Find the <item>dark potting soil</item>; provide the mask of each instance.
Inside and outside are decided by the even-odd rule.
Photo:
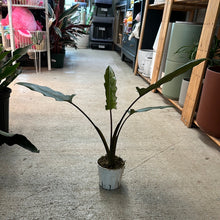
[[[109,169],[118,169],[122,168],[125,164],[125,162],[122,158],[115,156],[114,160],[114,164],[113,166],[110,164],[109,163],[107,156],[103,156],[98,159],[98,164],[102,167]]]

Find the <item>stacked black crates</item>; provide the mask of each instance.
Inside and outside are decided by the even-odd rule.
[[[94,49],[112,49],[113,43],[113,28],[114,20],[112,6],[112,0],[95,0],[95,7],[96,5],[95,12],[93,18],[93,20],[90,31],[90,47]]]

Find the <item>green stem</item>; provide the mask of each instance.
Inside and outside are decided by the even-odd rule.
[[[110,108],[110,145],[111,147],[112,139],[112,132],[113,128],[112,115],[112,111]]]
[[[71,104],[77,109],[86,117],[96,130],[100,137],[104,145],[107,155],[108,155],[110,151],[108,145],[104,136],[100,129],[99,129],[89,117],[82,109],[73,103],[72,102],[68,102]]]
[[[115,155],[117,142],[119,134],[121,130],[121,129],[125,122],[128,118],[130,116],[126,116],[128,117],[124,120],[124,118],[130,109],[142,96],[140,96],[136,98],[130,105],[124,113],[122,117],[118,123],[114,131],[114,133],[112,139],[113,140],[111,145],[110,146],[110,150],[111,154]]]

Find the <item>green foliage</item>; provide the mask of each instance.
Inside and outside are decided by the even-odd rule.
[[[123,126],[129,117],[135,113],[146,112],[155,109],[162,109],[167,108],[172,106],[160,106],[146,107],[141,109],[135,110],[131,108],[141,97],[145,95],[149,92],[159,87],[163,84],[169,81],[183,73],[189,69],[199,64],[206,59],[200,59],[193,61],[189,62],[171,73],[162,78],[155,83],[146,88],[137,88],[139,96],[135,99],[125,111],[121,118],[117,124],[113,133],[112,130],[112,115],[111,109],[116,108],[116,89],[117,91],[115,74],[110,66],[107,67],[105,74],[105,82],[104,82],[106,98],[106,110],[110,110],[110,128],[111,126],[110,133],[110,142],[108,145],[106,139],[101,131],[82,109],[78,106],[72,102],[72,98],[76,95],[72,95],[66,96],[61,93],[51,89],[47,87],[37,85],[23,82],[17,84],[25,86],[30,89],[41,93],[46,96],[51,97],[58,101],[63,101],[67,102],[71,104],[76,108],[88,119],[95,129],[99,135],[104,145],[106,152],[107,157],[109,161],[109,167],[113,168],[116,155],[116,148],[119,135]]]
[[[31,46],[26,46],[28,47],[20,48],[18,49],[13,52],[13,56],[9,57],[8,56],[10,55],[11,51],[4,51],[3,47],[0,47],[0,90],[5,88],[9,86],[9,85],[21,72],[21,70],[19,68],[20,63],[13,63],[16,61],[20,58],[25,54],[27,53],[28,49],[30,49]]]
[[[105,87],[106,103],[106,107],[105,105],[106,110],[117,109],[117,100],[116,93],[117,89],[116,82],[116,78],[114,72],[110,66],[109,65],[106,69],[106,70],[104,77],[105,81],[104,85]]]
[[[132,109],[129,110],[129,115],[131,115],[135,113],[140,113],[149,111],[157,109],[163,109],[172,107],[174,106],[155,106],[151,107],[148,107],[136,110]]]
[[[17,84],[25,86],[30,89],[34,91],[36,91],[44,95],[44,96],[53,98],[57,101],[64,101],[69,102],[71,103],[73,98],[75,95],[76,94],[68,95],[64,95],[63,93],[56,91],[53,90],[48,87],[43,86],[39,86],[35,84],[27,83],[24,82],[21,82],[17,83]]]
[[[60,13],[59,5],[57,4],[56,3],[54,11],[48,3],[48,10],[50,18],[51,23],[50,26],[50,39],[51,51],[54,53],[63,53],[64,49],[64,47],[68,45],[74,48],[77,48],[77,41],[76,43],[77,38],[83,34],[84,34],[84,28],[89,27],[88,25],[77,24],[76,21],[77,18],[76,13],[78,9],[78,4],[73,5],[73,6],[66,10],[62,13]]]
[[[220,65],[220,40],[216,37],[218,36],[214,36],[213,42],[210,49],[207,61],[208,61],[208,65],[211,66]],[[183,46],[179,48],[176,52],[177,54],[181,54],[185,57],[186,57],[190,60],[195,60],[198,48],[199,42],[195,43],[191,46]]]
[[[39,153],[39,151],[25,136],[18,134],[10,134],[6,132],[0,130],[0,145],[5,144],[11,146],[16,144],[24,148],[25,149],[35,153]]]
[[[148,93],[148,92],[160,87],[161,85],[170,81],[174,78],[182,74],[191,69],[195,66],[206,60],[207,59],[203,58],[201,59],[190,61],[187,63],[181,66],[177,69],[171,73],[169,74],[168,74],[159,80],[154,84],[152,84],[147,88],[136,88],[140,96],[140,97]]]

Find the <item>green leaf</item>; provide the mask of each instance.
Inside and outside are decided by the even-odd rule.
[[[66,10],[60,15],[59,20],[60,21],[61,21],[65,18],[69,18],[78,10],[78,6],[80,5],[76,4],[74,5],[68,9]]]
[[[29,45],[23,48],[19,48],[17,49],[13,52],[13,56],[6,62],[4,64],[2,67],[3,68],[11,65],[12,63],[20,58],[27,53],[27,52],[31,47],[33,45]]]
[[[18,68],[20,63],[16,63],[15,65],[9,66],[6,67],[0,76],[0,80],[1,80],[11,75],[16,72]]]
[[[62,38],[62,33],[60,29],[61,28],[59,28],[55,26],[54,29],[56,34],[61,38]]]
[[[11,82],[21,73],[21,69],[17,69],[13,74],[9,76],[1,83],[0,87],[3,88],[8,87]]]
[[[104,85],[105,87],[106,103],[106,107],[105,105],[106,110],[116,109],[117,107],[117,100],[116,93],[117,89],[116,84],[116,78],[114,72],[110,66],[109,65],[106,69],[104,77],[105,81]]]
[[[56,18],[55,13],[54,15],[54,10],[52,8],[50,4],[48,4],[48,11],[49,17],[55,20]]]
[[[203,59],[199,59],[191,61],[183,65],[176,70],[168,74],[159,80],[154,84],[151,84],[149,87],[145,88],[140,88],[138,87],[136,88],[139,94],[139,96],[142,96],[155,89],[160,87],[163,84],[170,81],[174,78],[182,74],[191,69],[202,62],[206,60],[204,57]]]
[[[0,51],[1,52],[0,55],[0,61],[1,61],[11,52],[9,51],[3,51],[5,52]]]
[[[28,52],[29,49],[31,49],[32,45],[27,45],[29,46],[24,46],[26,47],[16,49],[13,53],[13,56],[19,55],[20,57],[24,55]]]
[[[65,101],[71,103],[72,103],[72,100],[75,95],[76,94],[69,95],[65,95],[62,93],[58,91],[56,91],[48,87],[38,85],[30,83],[22,82],[18,82],[20,83],[16,83],[18,84],[26,87],[32,90],[40,93],[47,97],[49,97],[53,98],[57,101]]]
[[[26,137],[22,135],[18,134],[10,134],[1,130],[0,131],[0,145],[5,144],[11,146],[16,144],[30,151],[35,153],[39,153],[40,152]]]
[[[170,108],[174,106],[154,106],[152,107],[148,107],[136,110],[132,109],[130,109],[129,114],[130,115],[134,114],[135,113],[145,112],[156,109],[161,109]]]

